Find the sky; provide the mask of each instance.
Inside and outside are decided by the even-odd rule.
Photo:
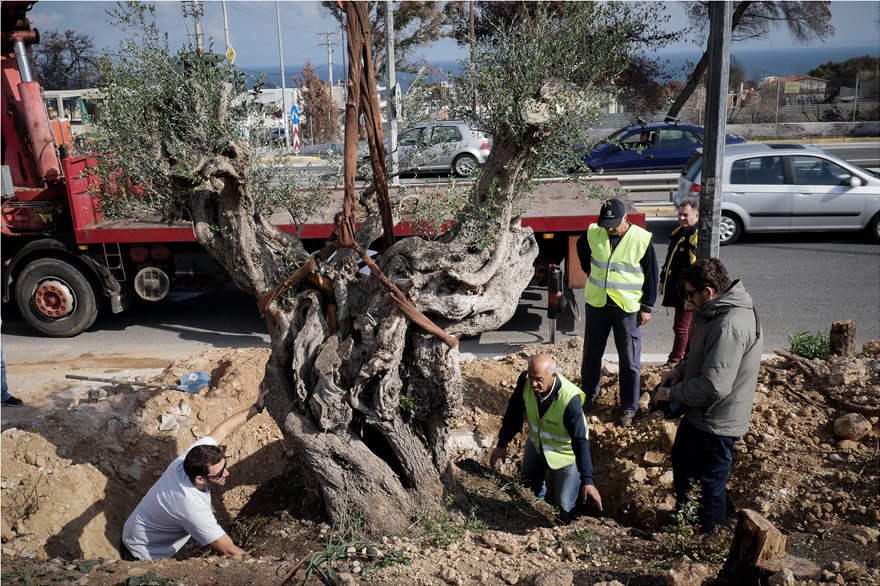
[[[341,26],[318,1],[288,0],[278,2],[281,17],[283,54],[286,68],[310,60],[320,75],[326,78],[328,63],[326,32],[338,33],[329,38],[333,44],[333,76],[337,81],[342,74]],[[241,67],[279,68],[279,53],[275,1],[226,1],[230,39],[237,55],[235,63]],[[96,49],[114,49],[124,34],[107,23],[106,10],[114,6],[115,2],[72,0],[40,0],[31,11],[30,18],[35,27],[42,30],[57,29],[70,29],[93,36]],[[816,45],[829,48],[846,47],[876,47],[880,55],[880,1],[855,1],[831,0],[831,10],[835,33],[834,37]],[[192,20],[182,18],[181,2],[175,0],[157,1],[157,18],[160,29],[169,33],[172,46],[180,46],[192,30]],[[222,5],[219,0],[208,0],[204,3],[203,31],[206,38],[213,37],[216,50],[225,51]],[[772,51],[797,47],[786,30],[776,30],[764,39],[756,39],[733,45],[741,49],[762,49]],[[421,55],[430,61],[465,58],[468,52],[453,41],[445,40],[421,51]],[[683,28],[687,24],[682,2],[664,2],[671,18],[666,28],[674,30]],[[695,44],[683,39],[668,46],[669,53],[695,49]]]

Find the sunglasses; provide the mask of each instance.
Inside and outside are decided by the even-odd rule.
[[[226,457],[223,468],[220,471],[220,472],[214,475],[205,475],[206,478],[217,480],[221,479],[226,471],[230,460]]]
[[[704,289],[705,288],[695,289],[689,289],[685,288],[685,292],[688,298],[691,299],[693,298],[695,294]]]

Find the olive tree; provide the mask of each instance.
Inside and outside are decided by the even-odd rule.
[[[258,117],[222,63],[214,65],[193,51],[171,52],[144,4],[123,5],[115,14],[120,24],[137,32],[105,66],[103,91],[105,99],[98,142],[103,179],[126,177],[128,189],[109,189],[105,194],[106,208],[130,215],[138,210],[160,214],[165,220],[190,220],[199,243],[226,269],[240,288],[259,298],[272,346],[262,386],[270,391],[267,408],[298,455],[305,477],[334,518],[355,509],[373,531],[396,531],[408,525],[415,514],[440,507],[450,482],[446,435],[461,404],[461,380],[456,339],[496,328],[512,317],[521,293],[531,278],[538,247],[532,231],[520,225],[531,178],[544,162],[570,150],[599,115],[609,81],[628,61],[627,27],[640,27],[625,3],[566,3],[562,11],[527,14],[477,48],[475,73],[457,80],[474,124],[495,136],[491,157],[455,210],[455,225],[439,239],[412,237],[394,242],[388,231],[387,202],[377,204],[370,193],[383,194],[384,176],[357,200],[353,193],[357,119],[362,112],[368,120],[374,170],[382,172],[382,137],[377,118],[366,3],[348,2],[349,97],[346,105],[345,172],[346,199],[338,219],[336,244],[311,255],[297,238],[282,231],[270,220],[276,209],[307,218],[317,198],[302,193],[277,167],[268,171],[255,163],[249,128]],[[363,249],[384,235],[386,244],[375,261],[366,262]],[[364,221],[355,226],[353,207],[359,207]],[[359,269],[365,261],[373,274],[364,276]]]

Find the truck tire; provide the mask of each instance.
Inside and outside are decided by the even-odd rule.
[[[40,333],[52,337],[69,337],[77,335],[91,326],[97,318],[98,311],[95,292],[86,276],[76,267],[62,260],[51,258],[42,258],[29,263],[18,276],[15,289],[16,304],[22,316],[31,327]]]
[[[742,235],[744,231],[742,222],[737,215],[731,212],[724,211],[720,220],[720,233],[719,244],[723,246],[735,243]]]

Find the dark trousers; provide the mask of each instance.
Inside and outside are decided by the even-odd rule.
[[[674,313],[673,328],[674,337],[673,346],[668,358],[670,362],[677,363],[682,361],[687,352],[690,331],[692,322],[693,312],[685,310],[683,306],[677,306]]]
[[[122,539],[120,539],[119,552],[120,550],[121,559],[124,561],[139,561],[139,558],[135,557],[129,550]]]
[[[637,411],[640,394],[640,361],[642,328],[638,326],[637,313],[627,313],[609,300],[609,304],[600,308],[585,304],[585,317],[584,354],[582,364],[582,388],[591,403],[599,396],[602,360],[609,334],[613,331],[615,344],[619,359],[620,408],[625,411]]]
[[[685,417],[679,425],[672,450],[673,479],[676,496],[676,506],[680,509],[687,501],[688,493],[697,481],[701,484],[702,490],[698,515],[702,531],[706,534],[710,534],[723,525],[726,519],[726,486],[732,462],[732,448],[738,438],[720,436],[700,430],[694,426]]]

